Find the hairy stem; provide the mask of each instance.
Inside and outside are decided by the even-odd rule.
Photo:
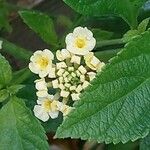
[[[121,39],[113,39],[111,40],[97,41],[97,45],[96,46],[97,48],[107,46],[117,45],[124,44],[126,43]]]

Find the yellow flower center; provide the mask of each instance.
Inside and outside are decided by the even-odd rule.
[[[43,69],[47,67],[49,63],[49,60],[47,58],[43,57],[39,59],[37,63],[38,63],[41,68]]]
[[[77,38],[76,41],[76,46],[79,48],[83,48],[86,44],[85,39],[81,38]]]
[[[51,103],[51,101],[47,99],[47,100],[44,101],[43,104],[44,109],[48,112],[49,110],[50,112],[51,106],[52,101]]]

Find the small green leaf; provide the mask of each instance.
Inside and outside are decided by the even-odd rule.
[[[0,111],[0,149],[3,150],[48,150],[48,145],[46,141],[46,135],[44,134],[44,130],[40,124],[35,117],[33,117],[31,113],[25,105],[21,98],[19,99],[15,97],[13,97],[7,104],[3,106],[3,107]]]
[[[13,85],[9,87],[7,87],[7,91],[8,90],[10,94],[14,95],[15,94],[21,89],[25,87],[25,85]]]
[[[150,150],[150,133],[148,136],[141,140],[140,146],[140,150]]]
[[[0,91],[0,102],[2,102],[8,98],[9,96],[9,92],[5,89],[1,90]]]
[[[67,4],[78,12],[83,14],[85,15],[96,16],[113,15],[111,14],[116,15],[122,17],[132,28],[136,28],[137,26],[137,18],[139,10],[142,6],[147,0],[64,0]]]
[[[147,18],[145,19],[139,24],[138,29],[139,33],[141,33],[145,31],[146,31],[148,25],[150,20],[150,18]]]
[[[58,129],[56,133],[56,137],[63,138],[71,137],[74,138],[80,138],[84,140],[95,140],[99,142],[113,143],[117,143],[121,142],[125,143],[129,141],[129,140],[134,141],[140,138],[144,137],[149,133],[150,127],[150,74],[150,31],[148,31],[143,34],[135,38],[130,42],[126,44],[124,49],[106,65],[102,72],[98,74],[91,84],[85,91],[81,96],[81,99],[74,104],[75,109],[69,114]]]
[[[137,30],[129,30],[128,32],[124,34],[123,39],[124,42],[129,42],[130,40],[138,35],[139,35],[139,31]]]
[[[146,31],[150,18],[147,18],[143,20],[139,25],[137,29],[138,30],[130,30],[125,33],[123,37],[123,41],[125,42],[129,42],[130,40],[138,35],[139,35],[144,32]]]
[[[34,31],[47,43],[54,46],[57,46],[57,37],[54,27],[53,20],[48,16],[42,13],[30,11],[20,11],[19,13],[21,17],[28,26]]]
[[[7,85],[8,84],[9,84],[12,78],[12,72],[11,67],[6,59],[0,54],[0,88]]]

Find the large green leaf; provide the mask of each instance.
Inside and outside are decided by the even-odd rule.
[[[57,45],[57,37],[54,27],[53,21],[50,17],[45,14],[36,12],[28,11],[22,11],[21,10],[20,15],[26,24],[34,31],[38,34],[39,34],[42,39],[47,43],[52,45],[55,46]]]
[[[139,10],[139,8],[148,0],[64,0],[67,4],[80,13],[84,14],[85,15],[99,16],[106,15],[117,15],[123,18],[130,26],[135,27],[137,26],[137,17]]]
[[[38,121],[33,117],[31,113],[27,108],[22,100],[14,97],[0,110],[0,150],[48,150],[48,145],[46,141],[46,136],[42,127]]]
[[[150,133],[148,136],[141,140],[140,146],[140,150],[150,150]]]
[[[11,68],[7,60],[0,54],[0,88],[4,86],[5,85],[6,85],[11,81],[12,77],[12,73]]]
[[[125,48],[114,58],[105,67],[102,72],[98,74],[96,78],[81,96],[81,98],[75,105],[75,110],[71,112],[57,131],[56,137],[64,138],[68,137],[85,139],[90,140],[97,140],[99,143],[104,141],[107,143],[113,142],[114,143],[122,142],[124,143],[130,140],[134,141],[140,138],[144,137],[148,134],[150,127],[150,74],[150,32],[148,31],[143,34],[133,39],[130,43],[126,44]]]

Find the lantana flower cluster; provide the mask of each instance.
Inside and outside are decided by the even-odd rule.
[[[105,64],[95,57],[93,52],[90,52],[94,49],[96,42],[95,38],[93,37],[93,33],[85,27],[86,28],[80,27],[76,27],[73,32],[67,35],[65,40],[66,44],[66,48],[61,50],[57,50],[56,55],[57,60],[54,59],[54,55],[51,51],[47,49],[41,50],[36,51],[30,59],[29,67],[32,72],[39,75],[40,79],[35,81],[35,86],[37,90],[36,94],[38,98],[37,103],[34,108],[34,113],[36,117],[43,121],[47,121],[50,118],[54,119],[58,117],[60,111],[65,116],[74,108],[70,106],[72,106],[73,102],[79,100],[81,93],[89,86],[91,81],[95,78],[96,74],[101,71],[102,68]]]

